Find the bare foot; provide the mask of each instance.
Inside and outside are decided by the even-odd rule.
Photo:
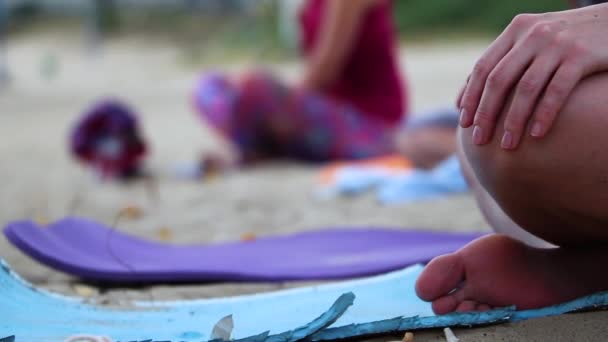
[[[398,152],[412,161],[417,168],[430,169],[434,167],[439,163],[455,153],[456,149],[456,129],[450,128],[421,128],[411,131],[407,131],[397,134],[395,143]]]
[[[429,263],[417,281],[416,292],[421,299],[432,302],[433,311],[437,314],[444,314],[456,311],[484,311],[492,308],[514,305],[519,309],[539,308],[575,299],[579,297],[608,289],[608,275],[598,269],[598,265],[605,265],[608,260],[608,249],[585,247],[580,249],[564,248],[542,249],[534,248],[502,235],[493,234],[478,239],[454,253],[438,257]]]

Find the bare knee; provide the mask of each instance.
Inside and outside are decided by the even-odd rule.
[[[490,144],[482,146],[478,146],[472,143],[472,129],[463,129],[459,131],[459,139],[461,142],[462,155],[467,159],[472,168],[474,175],[483,187],[494,197],[502,198],[503,192],[507,188],[506,185],[511,185],[511,189],[524,185],[538,185],[536,176],[540,174],[539,166],[533,154],[521,149],[515,152],[501,149],[495,137]],[[500,135],[500,129],[498,129],[496,135]],[[535,172],[527,172],[531,170],[535,170]]]
[[[495,137],[489,145],[481,146],[473,145],[471,137],[472,133],[471,129],[462,129],[459,133],[459,139],[461,143],[461,155],[467,159],[471,171],[468,177],[475,177],[477,181],[492,197],[505,213],[519,225],[528,230],[534,230],[535,223],[530,221],[534,218],[526,212],[538,212],[543,209],[537,207],[537,203],[542,203],[538,197],[542,192],[547,180],[542,176],[543,170],[542,165],[538,165],[532,154],[522,149],[515,152],[502,150]],[[498,129],[496,135],[500,134]]]

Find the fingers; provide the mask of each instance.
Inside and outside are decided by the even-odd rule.
[[[564,105],[568,97],[578,82],[582,79],[583,73],[582,69],[572,62],[564,62],[558,69],[545,90],[536,108],[531,126],[530,135],[536,138],[544,137],[552,126],[555,120],[557,115]]]
[[[527,126],[533,114],[537,101],[543,90],[555,72],[559,65],[560,61],[557,55],[549,53],[535,59],[519,81],[516,87],[514,96],[505,118],[504,125],[504,133],[501,140],[501,147],[504,149],[515,149],[519,144]]]
[[[521,45],[510,51],[491,73],[488,77],[474,120],[473,143],[479,145],[487,143],[492,137],[494,133],[499,115],[505,106],[506,98],[533,58],[534,50],[527,46]]]
[[[522,14],[515,17],[508,27],[501,34],[490,46],[479,60],[474,67],[468,83],[465,89],[459,104],[461,112],[461,126],[466,129],[472,125],[485,88],[488,78],[495,68],[513,48],[515,44],[521,37],[536,21],[537,15],[526,14]]]
[[[474,67],[460,100],[459,107],[461,114],[460,123],[463,128],[467,128],[471,126],[486,84],[486,80],[495,67],[511,49],[513,42],[506,34],[503,34],[492,44],[486,52],[479,60]]]
[[[542,137],[547,134],[570,93],[583,76],[583,67],[576,67],[585,64],[579,59],[568,58],[576,62],[566,64],[564,54],[572,55],[587,49],[584,45],[572,43],[572,39],[562,33],[564,27],[562,22],[550,21],[542,21],[543,17],[524,15],[515,19],[509,27],[493,44],[476,65],[468,83],[459,96],[457,101],[461,111],[460,125],[466,128],[473,125],[473,144],[483,145],[492,140],[500,114],[505,114],[504,133],[501,138],[501,146],[505,149],[515,149],[519,144],[528,126],[531,136]],[[508,110],[504,112],[506,101],[514,89],[513,100]]]
[[[537,23],[530,28],[525,35],[516,37],[517,42],[514,46],[489,73],[485,82],[477,108],[473,118],[473,144],[482,145],[490,141],[494,133],[499,116],[502,112],[505,105],[505,100],[512,91],[514,86],[518,83],[512,106],[507,114],[505,125],[506,130],[501,140],[501,146],[506,149],[512,149],[517,147],[532,114],[534,102],[559,64],[562,54],[562,50],[558,48],[561,39],[557,36],[558,28],[555,24]],[[533,135],[543,136],[555,118],[557,111],[572,88],[564,89],[568,86],[574,87],[576,82],[572,83],[572,70],[569,74],[563,75],[549,93],[550,96],[543,96],[548,102],[543,104],[537,120],[532,127]],[[473,86],[470,84],[465,92],[464,98],[466,103],[468,92]],[[556,92],[561,92],[562,98],[557,99]],[[468,109],[465,126],[469,124]],[[532,61],[539,61],[535,65]]]
[[[464,85],[460,89],[456,99],[456,108],[461,108],[461,104],[462,98],[464,94],[466,88],[468,84],[470,77],[469,75]]]

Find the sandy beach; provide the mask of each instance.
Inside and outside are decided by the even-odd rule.
[[[322,201],[313,198],[310,188],[315,184],[316,166],[276,163],[217,178],[204,183],[176,179],[169,174],[172,165],[193,160],[201,151],[216,148],[218,143],[193,114],[189,105],[189,94],[199,72],[210,67],[193,68],[180,64],[180,49],[136,40],[122,39],[108,42],[97,57],[89,56],[79,40],[63,40],[51,34],[47,36],[21,37],[9,43],[9,59],[13,81],[10,87],[0,90],[0,221],[2,225],[17,219],[32,219],[49,222],[68,215],[84,216],[110,224],[121,209],[127,206],[141,207],[144,215],[140,219],[120,221],[120,230],[152,239],[160,239],[173,243],[204,243],[239,239],[244,234],[266,235],[293,232],[328,226],[370,226],[411,227],[440,230],[465,231],[488,230],[470,195],[394,207],[380,207],[371,195]],[[145,134],[151,145],[150,168],[156,171],[159,196],[151,196],[141,182],[129,185],[101,184],[72,161],[67,152],[67,137],[71,124],[88,105],[103,96],[117,96],[131,104],[140,113]],[[402,64],[413,92],[414,111],[450,105],[461,83],[487,42],[478,41],[467,43],[428,43],[404,48]],[[462,341],[606,341],[608,312],[596,312],[541,319],[521,323],[470,329],[454,329]],[[237,284],[154,286],[141,289],[107,288],[92,288],[92,296],[102,304],[121,305],[132,299],[186,299],[224,296],[273,290],[303,285],[299,283],[279,284]],[[14,248],[2,237],[0,241],[0,256],[27,280],[43,288],[69,295],[82,295],[79,280],[40,265]],[[301,67],[293,62],[275,66],[276,72],[292,80]],[[444,341],[443,334],[439,330],[416,333],[416,341]],[[50,56],[57,61],[53,76],[44,76],[44,61]],[[248,68],[249,63],[221,66],[221,70],[238,71]],[[380,341],[395,340],[384,336]]]

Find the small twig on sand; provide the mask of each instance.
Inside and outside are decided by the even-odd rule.
[[[121,219],[126,216],[127,216],[131,209],[131,207],[127,207],[118,212],[118,213],[115,217],[111,228],[107,234],[106,239],[106,249],[113,259],[134,274],[136,272],[134,268],[120,258],[118,256],[114,251],[111,244],[111,240],[114,233],[117,229]]]
[[[144,179],[144,183],[143,183],[149,202],[153,209],[152,211],[156,213],[159,217],[160,229],[161,239],[163,239],[163,232],[170,232],[163,206],[164,205],[160,189],[160,183],[158,177],[152,174],[147,174]]]
[[[446,339],[447,342],[459,342],[459,340],[455,335],[452,330],[448,327],[444,329],[444,332]]]
[[[161,200],[161,195],[159,187],[159,182],[155,175],[150,174],[146,174],[143,179],[144,189],[146,190],[147,196],[150,202],[155,204],[156,206],[160,206]]]
[[[414,342],[414,334],[411,332],[406,332],[402,340],[400,341],[388,341],[391,342]]]

